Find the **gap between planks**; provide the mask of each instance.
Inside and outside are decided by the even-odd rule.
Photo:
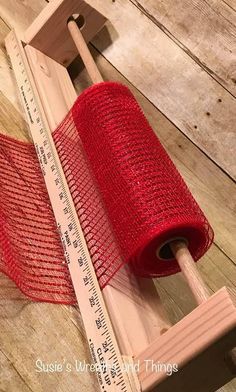
[[[94,6],[108,18],[107,31],[102,31],[93,41],[96,48],[137,88],[186,135],[232,177],[236,179],[236,164],[233,157],[235,152],[236,136],[234,129],[236,121],[236,101],[224,88],[207,73],[149,19],[142,14],[133,3],[122,0],[118,0],[111,5],[97,0],[90,0],[90,4]],[[104,44],[109,34],[112,40],[112,44],[104,49]]]
[[[165,1],[164,3],[151,0],[129,0],[157,26],[214,79],[220,84],[231,94],[235,97],[236,93],[236,73],[234,69],[234,64],[236,60],[234,53],[235,39],[233,31],[236,33],[236,14],[226,10],[227,6],[220,1],[216,2],[201,0],[197,3],[191,0],[187,1],[178,0],[174,3],[170,0]],[[231,20],[224,16],[225,12],[228,16]]]

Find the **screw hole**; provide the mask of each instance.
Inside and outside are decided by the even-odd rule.
[[[165,327],[160,330],[160,335],[162,335],[168,331],[168,328]]]

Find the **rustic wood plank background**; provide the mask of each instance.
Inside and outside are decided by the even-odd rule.
[[[225,285],[236,286],[236,226],[235,222],[236,208],[236,157],[236,106],[235,101],[236,83],[235,42],[236,0],[185,0],[181,1],[129,0],[88,0],[90,4],[95,7],[109,19],[106,27],[93,41],[91,50],[105,79],[119,81],[129,86],[144,110],[151,124],[188,184],[195,197],[202,207],[215,230],[215,243],[199,265],[207,284],[213,292]],[[21,296],[12,282],[0,274],[0,391],[8,392],[42,392],[49,390],[68,392],[76,390],[91,392],[97,390],[96,379],[91,375],[62,372],[55,374],[36,373],[36,359],[69,363],[74,363],[75,359],[89,361],[80,315],[77,307],[33,303]],[[44,0],[0,0],[0,132],[22,139],[28,140],[27,125],[23,117],[11,68],[4,46],[4,39],[10,28],[14,27],[23,32],[46,4]],[[176,322],[194,308],[194,302],[180,273],[176,276],[160,279],[156,283],[172,322]],[[75,82],[78,93],[90,84],[85,71],[81,71]],[[232,392],[236,390],[236,381],[222,388],[220,392]]]

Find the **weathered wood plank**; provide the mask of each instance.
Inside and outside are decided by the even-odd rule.
[[[10,28],[15,28],[19,32],[23,33],[27,28],[33,21],[47,3],[45,0],[23,0],[25,1],[17,0],[0,0],[0,13],[1,17]]]
[[[222,2],[223,2],[233,10],[236,11],[236,4],[235,0],[222,0]]]
[[[107,25],[108,31],[103,31],[93,41],[95,45],[112,64],[127,78],[184,133],[232,177],[236,178],[236,164],[234,159],[236,140],[235,124],[236,120],[236,102],[234,98],[150,20],[141,13],[134,4],[121,0],[117,0],[113,5],[97,0],[90,0],[90,4],[96,8],[107,17],[110,22]],[[113,43],[104,50],[104,43],[107,39],[108,32]]]
[[[201,0],[197,2],[190,0],[180,0],[174,2],[170,0],[163,2],[152,0],[131,0],[138,8],[193,59],[216,80],[235,96],[236,94],[236,71],[235,67],[236,59],[235,45],[236,27],[236,14],[228,5],[221,1],[207,0],[209,1]]]
[[[19,137],[19,134],[21,139],[26,141],[30,139],[28,131],[28,126],[26,122],[18,110],[16,110],[14,106],[10,104],[10,102],[5,96],[1,90],[0,92],[0,133],[2,134],[6,134],[13,137]],[[1,57],[0,60],[1,62]]]
[[[24,391],[43,392],[47,390],[56,390],[60,392],[74,392],[75,387],[81,391],[96,392],[98,388],[96,380],[92,373],[84,372],[79,373],[75,370],[76,360],[89,363],[90,360],[85,341],[83,329],[77,308],[37,303],[29,303],[24,308],[20,308],[20,304],[14,301],[16,316],[13,318],[8,314],[6,309],[5,313],[1,313],[0,320],[1,333],[0,338],[0,344],[2,355],[0,355],[1,366],[0,390],[7,391]],[[42,370],[42,365],[36,360],[42,360],[45,364],[57,362],[63,365],[63,371],[46,372],[46,369]]]
[[[0,390],[3,391],[11,391],[13,386],[17,387],[21,392],[32,392],[32,390],[26,383],[19,372],[14,366],[12,362],[8,359],[7,355],[0,349],[0,375],[1,373],[0,382]]]

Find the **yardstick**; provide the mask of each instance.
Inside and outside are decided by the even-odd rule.
[[[11,31],[6,39],[6,46],[12,65],[29,125],[30,131],[40,164],[51,203],[64,250],[65,260],[68,266],[86,332],[90,351],[95,367],[100,387],[103,392],[129,392],[134,391],[130,384],[109,317],[97,279],[72,199],[64,174],[41,103],[27,59],[22,42],[18,38],[15,32]]]

